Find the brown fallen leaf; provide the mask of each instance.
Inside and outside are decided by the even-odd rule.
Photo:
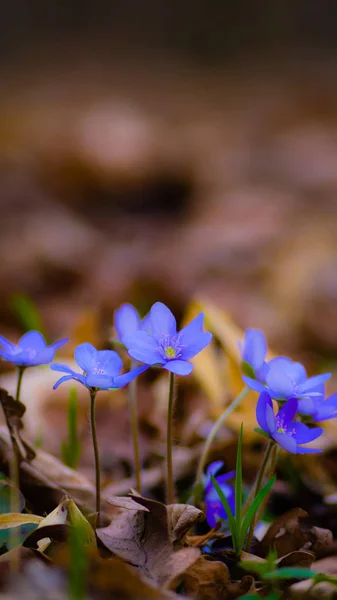
[[[23,423],[22,418],[26,410],[25,405],[21,402],[16,400],[4,389],[0,387],[0,401],[5,417],[6,423],[10,436],[13,450],[18,458],[18,460],[32,460],[35,456],[35,451],[22,437],[20,433],[24,426]]]
[[[191,505],[185,504],[173,504],[168,506],[167,505],[168,523],[172,543],[177,547],[178,544],[183,545],[185,536],[195,523],[205,518],[204,513],[199,509]]]
[[[183,578],[184,593],[190,598],[194,598],[198,600],[235,600],[250,590],[254,581],[251,576],[244,576],[240,583],[232,582],[230,576],[228,568],[223,562],[217,561],[210,561],[201,556],[197,562],[188,569]]]
[[[255,552],[260,556],[266,556],[270,547],[275,547],[280,558],[292,553],[301,549],[313,552],[315,556],[331,546],[333,540],[332,533],[328,530],[310,526],[305,520],[308,516],[308,513],[300,508],[294,508],[277,518],[270,526],[261,542],[258,542],[255,547]]]
[[[303,550],[298,550],[300,551],[295,551],[288,554],[279,558],[276,562],[279,568],[284,567],[293,567],[310,568],[315,559],[315,554],[311,552]]]
[[[169,535],[168,514],[165,504],[134,495],[130,497],[136,502],[140,504],[140,509],[133,510],[129,508],[120,510],[113,518],[109,526],[97,530],[97,535],[100,540],[110,551],[130,564],[139,568],[141,573],[159,586],[168,588],[176,583],[180,577],[200,556],[200,551],[196,548],[182,548],[175,552]],[[144,511],[144,507],[149,510]]]

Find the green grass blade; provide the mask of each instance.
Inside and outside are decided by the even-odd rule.
[[[269,480],[266,485],[262,488],[249,507],[242,521],[239,540],[241,545],[243,546],[250,525],[252,521],[254,516],[261,504],[265,497],[269,492],[274,484],[276,480],[276,476],[275,476]]]
[[[37,307],[33,300],[26,295],[21,293],[17,293],[12,296],[11,301],[11,307],[14,313],[24,328],[28,330],[39,330],[45,337],[45,329],[42,320],[41,316]]]
[[[237,452],[236,465],[235,490],[235,518],[237,531],[240,532],[241,528],[241,521],[242,499],[242,446],[243,428],[243,424],[241,424],[240,432],[239,436]]]
[[[242,550],[239,547],[239,531],[237,527],[236,521],[234,517],[230,506],[227,499],[213,475],[211,475],[211,479],[214,486],[217,492],[223,506],[227,514],[228,522],[230,530],[232,536],[233,546],[236,553],[238,553]]]
[[[272,580],[279,579],[277,580],[288,579],[308,579],[313,578],[317,575],[315,572],[305,568],[289,567],[284,567],[268,573],[264,574],[264,579],[268,580]]]
[[[81,448],[78,436],[78,415],[77,410],[78,404],[77,391],[75,387],[72,387],[69,393],[68,410],[67,414],[68,418],[68,437],[67,441],[63,443],[61,448],[63,461],[68,466],[75,469],[80,458]]]

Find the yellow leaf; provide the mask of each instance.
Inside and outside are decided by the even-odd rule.
[[[27,524],[30,523],[35,524],[39,524],[44,518],[36,515],[16,513],[9,513],[7,514],[0,514],[0,530],[8,529],[19,526],[23,524]]]

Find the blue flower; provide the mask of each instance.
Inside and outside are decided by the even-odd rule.
[[[311,448],[304,448],[300,445],[308,443],[318,438],[323,432],[323,428],[313,428],[311,429],[301,422],[293,421],[298,408],[298,401],[294,398],[289,399],[283,406],[275,416],[271,397],[268,392],[263,392],[259,398],[256,409],[256,417],[259,425],[262,430],[269,434],[281,447],[294,454],[299,454],[320,452],[322,450]]]
[[[279,356],[267,362],[263,369],[263,380],[259,381],[247,376],[242,377],[247,386],[258,392],[267,391],[273,399],[284,401],[294,397],[299,400],[307,398],[324,398],[324,382],[331,377],[331,373],[326,373],[308,378],[304,366],[300,363],[294,362],[287,357]]]
[[[157,365],[179,375],[189,375],[193,369],[193,365],[188,361],[208,345],[212,338],[212,334],[203,331],[203,324],[204,316],[202,312],[178,333],[176,327],[176,321],[171,311],[161,302],[157,302],[152,307],[148,316],[146,325],[147,331],[139,330],[124,337],[125,344],[131,357],[150,366]]]
[[[114,324],[117,335],[117,339],[125,345],[127,337],[139,330],[146,331],[150,331],[150,317],[148,315],[141,319],[137,310],[133,305],[126,303],[116,310],[114,316]]]
[[[58,349],[68,342],[68,339],[63,339],[49,346],[48,347],[43,336],[39,331],[29,331],[21,337],[17,344],[12,343],[2,336],[0,336],[0,345],[3,349],[0,349],[0,357],[4,360],[11,362],[20,367],[27,367],[48,364],[54,359],[57,348]]]
[[[317,397],[313,398],[309,397],[299,401],[298,404],[298,410],[301,414],[310,415],[316,422],[320,421],[332,419],[337,417],[337,394],[334,394],[328,398],[324,400],[324,397]]]
[[[227,481],[235,475],[235,471],[230,472],[216,477],[216,473],[220,471],[224,463],[220,461],[217,461],[212,463],[208,466],[204,483],[204,499],[206,511],[206,519],[208,524],[211,528],[215,527],[216,523],[218,519],[227,519],[227,514],[223,506],[211,479],[212,474],[221,488],[229,503],[233,514],[235,511],[235,496],[233,487],[227,484]]]
[[[127,373],[120,375],[123,364],[121,359],[115,351],[109,350],[98,351],[89,343],[82,343],[75,349],[74,356],[77,363],[82,370],[82,373],[75,372],[67,366],[55,363],[51,365],[51,369],[66,374],[57,381],[53,387],[54,390],[61,384],[72,379],[78,381],[88,388],[105,390],[113,388],[122,388],[148,368],[147,366],[142,366],[134,369]]]
[[[257,329],[247,329],[244,335],[243,343],[239,342],[239,346],[242,358],[242,368],[245,375],[258,380],[263,380],[266,373],[266,364],[265,360],[267,353],[267,344],[263,332]]]

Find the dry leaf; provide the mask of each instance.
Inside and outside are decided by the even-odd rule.
[[[185,536],[197,521],[204,520],[205,517],[203,512],[199,509],[191,505],[185,504],[174,504],[167,506],[168,524],[172,543],[175,544],[178,542],[183,543]]]
[[[199,600],[233,600],[240,597],[250,590],[253,582],[253,578],[249,576],[244,576],[241,581],[237,583],[231,581],[228,568],[223,562],[217,561],[210,561],[201,556],[196,563],[188,569],[183,578],[184,592],[189,598],[194,598]]]

